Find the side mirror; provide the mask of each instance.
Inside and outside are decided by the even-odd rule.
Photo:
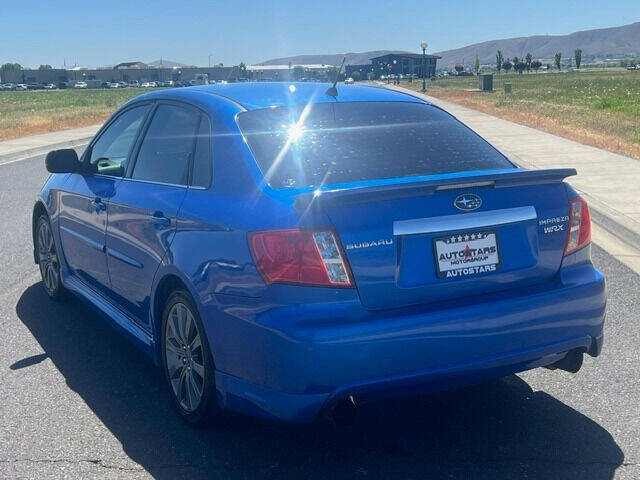
[[[45,161],[46,169],[51,173],[72,173],[81,172],[82,164],[79,160],[76,151],[72,149],[61,149],[59,150],[50,151],[47,155]]]

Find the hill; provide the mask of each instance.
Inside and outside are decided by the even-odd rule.
[[[378,50],[359,53],[349,52],[350,53],[330,54],[308,55],[301,55],[271,59],[257,65],[287,65],[290,61],[293,65],[297,64],[308,65],[310,64],[331,65],[339,66],[344,56],[346,59],[345,64],[350,65],[369,64],[371,58],[391,53],[407,53],[406,51],[390,50]]]
[[[588,60],[631,56],[640,57],[640,21],[632,24],[618,27],[581,31],[565,35],[541,35],[488,41],[467,46],[462,48],[449,50],[435,53],[443,57],[438,63],[438,67],[450,67],[458,63],[472,64],[477,53],[481,64],[494,64],[497,50],[501,50],[505,58],[511,58],[515,56],[524,57],[529,51],[534,58],[552,60],[556,52],[561,52],[564,58],[572,57],[575,49],[579,48],[583,50],[583,61]]]
[[[564,35],[540,35],[487,41],[460,48],[435,53],[443,58],[438,61],[438,67],[451,67],[458,63],[472,64],[477,53],[481,64],[494,64],[497,50],[501,50],[505,58],[523,57],[529,52],[535,58],[551,62],[556,52],[561,52],[564,58],[571,58],[576,47],[583,49],[583,62],[598,59],[628,57],[640,57],[640,22],[623,26],[582,31]],[[379,50],[359,53],[303,55],[270,59],[258,65],[288,64],[316,64],[339,65],[345,55],[347,64],[367,64],[371,58],[389,53],[407,53],[403,51],[391,50]]]
[[[164,59],[161,59],[150,62],[148,62],[147,65],[158,68],[160,67],[167,68],[171,68],[176,67],[180,68],[184,67],[188,67],[189,65],[182,63]]]

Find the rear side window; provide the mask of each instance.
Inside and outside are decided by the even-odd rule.
[[[199,129],[198,129],[194,155],[192,180],[191,185],[206,188],[210,186],[212,174],[211,139],[210,133],[211,129],[209,120],[205,115],[201,115]]]
[[[402,102],[336,102],[290,107],[280,107],[243,112],[238,115],[238,124],[266,180],[272,188],[295,188],[378,179],[407,177],[467,171],[512,168],[512,164],[494,148],[468,128],[440,109],[426,104]]]
[[[132,178],[163,183],[187,185],[189,178],[189,165],[194,151],[200,120],[200,113],[194,110],[172,105],[160,105],[155,112],[141,145],[132,174]]]

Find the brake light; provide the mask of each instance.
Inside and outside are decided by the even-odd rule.
[[[582,198],[578,197],[570,201],[569,230],[567,236],[567,240],[565,250],[565,255],[572,253],[585,246],[591,241],[591,223],[589,209],[587,203]]]
[[[351,287],[352,283],[347,266],[332,230],[320,231],[293,229],[253,232],[249,234],[249,244],[257,267],[266,283],[287,283],[326,286]]]

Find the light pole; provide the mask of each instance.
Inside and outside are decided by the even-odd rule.
[[[423,52],[422,63],[422,92],[425,93],[426,91],[426,49],[428,45],[426,41],[424,41],[420,44]]]
[[[210,69],[211,65],[211,58],[213,55],[214,54],[209,54],[208,57],[208,66]]]

